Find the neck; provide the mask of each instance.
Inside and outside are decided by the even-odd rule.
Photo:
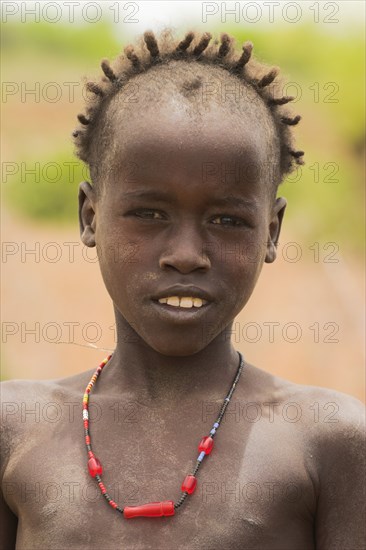
[[[111,394],[129,394],[130,398],[150,402],[173,403],[176,399],[181,402],[198,399],[222,399],[224,395],[230,388],[236,373],[239,363],[239,357],[227,336],[227,332],[231,327],[226,327],[226,336],[219,335],[200,351],[192,355],[186,356],[167,356],[159,353],[147,345],[121,316],[116,310],[117,344],[115,350],[102,375],[98,386],[103,385],[105,391]]]

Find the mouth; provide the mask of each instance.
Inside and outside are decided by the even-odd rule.
[[[189,286],[177,285],[162,291],[152,298],[153,302],[162,313],[167,315],[171,318],[176,318],[180,319],[196,317],[207,310],[213,301],[212,297],[204,290],[197,287]]]
[[[185,296],[169,296],[158,299],[158,303],[167,305],[176,308],[182,308],[186,309],[199,308],[203,307],[204,305],[208,303],[205,299],[199,297]]]

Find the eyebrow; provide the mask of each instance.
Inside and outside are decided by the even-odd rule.
[[[224,206],[241,207],[250,209],[256,211],[258,207],[258,202],[253,199],[245,199],[239,196],[235,196],[230,194],[224,197],[217,198],[212,200],[211,204],[217,206]],[[121,199],[137,198],[141,198],[149,200],[157,200],[169,202],[173,202],[173,197],[168,193],[166,193],[152,189],[148,189],[144,190],[140,190],[122,193]]]
[[[257,210],[258,206],[258,202],[253,199],[245,199],[242,197],[231,195],[227,195],[229,196],[219,198],[213,201],[213,204],[220,206],[222,205],[224,206],[228,205],[233,207],[237,206],[254,210]]]
[[[167,193],[151,189],[145,189],[135,191],[126,192],[121,195],[122,198],[137,198],[152,199],[159,200],[172,201],[172,196]]]

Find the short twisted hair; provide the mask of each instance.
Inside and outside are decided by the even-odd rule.
[[[89,166],[92,181],[98,195],[103,178],[99,178],[102,157],[108,157],[108,146],[112,125],[106,121],[112,100],[141,74],[152,80],[152,89],[162,87],[161,80],[168,91],[168,83],[188,99],[202,86],[202,75],[211,73],[213,77],[225,78],[225,71],[231,75],[228,79],[235,77],[246,87],[257,100],[262,101],[268,114],[272,119],[279,147],[279,153],[276,159],[279,176],[274,183],[275,193],[279,184],[297,165],[303,164],[303,151],[294,150],[292,128],[302,118],[298,115],[294,117],[283,106],[295,98],[288,96],[282,96],[277,67],[270,69],[252,58],[252,43],[247,41],[242,47],[241,55],[234,49],[234,39],[225,33],[211,43],[212,35],[208,32],[203,33],[201,37],[195,39],[195,32],[189,31],[181,41],[175,40],[171,29],[163,29],[158,40],[152,31],[147,31],[139,39],[136,46],[130,44],[124,48],[124,53],[119,56],[112,67],[108,60],[102,60],[101,65],[104,75],[99,82],[87,82],[87,89],[92,93],[86,107],[86,114],[78,114],[80,125],[73,133],[77,156]],[[158,100],[158,94],[151,93],[151,86],[143,99],[150,104]]]

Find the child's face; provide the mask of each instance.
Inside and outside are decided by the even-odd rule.
[[[263,167],[268,157],[264,132],[259,125],[249,120],[238,130],[234,124],[234,118],[218,115],[217,109],[194,121],[188,115],[171,105],[144,113],[143,125],[128,121],[128,130],[116,120],[113,148],[115,156],[104,184],[106,192],[97,202],[90,186],[88,194],[96,214],[93,220],[85,220],[83,240],[89,247],[96,243],[102,276],[116,309],[144,341],[155,350],[165,355],[190,355],[201,350],[231,323],[247,302],[254,288],[264,261],[274,261],[274,246],[269,241],[277,239],[284,207],[282,203],[274,207]],[[194,285],[208,302],[202,308],[185,308],[159,303],[157,297],[178,295],[170,289],[173,285]],[[188,297],[193,295],[188,289],[182,293]]]

